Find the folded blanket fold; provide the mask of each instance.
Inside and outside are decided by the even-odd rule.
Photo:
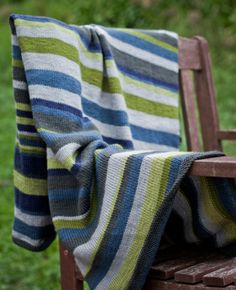
[[[124,29],[113,29],[95,25],[73,26],[50,18],[19,15],[11,15],[10,20],[12,32],[13,58],[13,81],[17,120],[17,135],[14,178],[15,190],[15,217],[13,229],[13,239],[19,245],[35,251],[44,249],[54,240],[56,231],[64,245],[73,253],[77,264],[85,280],[85,289],[141,289],[157,251],[166,225],[166,233],[171,240],[176,241],[174,220],[179,220],[179,227],[183,233],[181,241],[211,243],[215,246],[224,246],[236,240],[235,211],[236,204],[235,185],[231,180],[217,180],[206,178],[193,179],[185,176],[193,161],[199,158],[221,155],[216,152],[200,153],[178,152],[179,142],[178,75],[178,36],[172,32]]]

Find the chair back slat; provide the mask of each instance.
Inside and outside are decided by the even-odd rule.
[[[179,49],[180,84],[183,109],[184,121],[186,137],[187,138],[188,150],[193,151],[198,151],[201,149],[198,130],[198,116],[199,116],[200,127],[202,136],[203,145],[202,149],[206,151],[211,150],[222,150],[221,140],[218,137],[219,127],[219,123],[216,105],[215,91],[212,77],[211,64],[208,45],[205,39],[199,36],[190,39],[180,38]],[[189,71],[193,71],[194,80],[193,80]],[[195,113],[198,109],[198,115]]]
[[[202,149],[201,148],[198,136],[198,125],[197,127],[198,122],[197,119],[195,102],[194,87],[193,78],[192,80],[193,75],[190,70],[181,70],[180,73],[180,77],[181,91],[182,99],[181,97],[182,104],[185,128],[186,138],[187,142],[188,150],[193,151],[199,151]]]

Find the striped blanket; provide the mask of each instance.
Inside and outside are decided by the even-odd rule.
[[[53,241],[57,232],[62,243],[72,252],[85,280],[85,289],[141,289],[159,246],[165,228],[168,239],[177,242],[202,242],[222,247],[236,240],[236,195],[233,181],[204,178],[193,179],[185,176],[194,159],[221,154],[219,153],[191,153],[179,152],[178,63],[178,38],[176,34],[165,31],[156,31],[107,28],[95,25],[73,26],[50,18],[19,15],[11,15],[10,22],[12,33],[13,61],[13,82],[16,105],[17,136],[15,150],[14,182],[15,186],[15,216],[13,230],[13,240],[19,245],[34,251],[44,250]]]

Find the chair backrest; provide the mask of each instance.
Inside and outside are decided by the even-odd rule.
[[[204,38],[196,36],[192,38],[180,38],[179,49],[180,81],[183,113],[185,130],[187,142],[188,150],[192,151],[211,150],[222,150],[221,140],[220,136],[218,115],[217,113],[215,93],[211,68],[211,62],[209,54],[208,43]],[[199,136],[199,131],[201,132],[202,142]]]

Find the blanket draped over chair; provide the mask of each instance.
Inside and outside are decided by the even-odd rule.
[[[85,280],[85,289],[141,289],[156,254],[165,228],[168,239],[177,242],[204,243],[211,246],[224,247],[236,241],[236,200],[234,180],[206,178],[192,178],[185,176],[194,159],[222,154],[215,152],[206,153],[178,152],[180,140],[178,94],[178,38],[176,34],[161,30],[114,29],[95,25],[74,26],[50,18],[19,15],[12,15],[10,19],[13,53],[13,83],[16,106],[17,136],[15,150],[14,184],[15,188],[15,216],[13,230],[13,240],[21,246],[34,251],[44,250],[55,239],[55,230],[63,244],[74,254],[75,260]]]

